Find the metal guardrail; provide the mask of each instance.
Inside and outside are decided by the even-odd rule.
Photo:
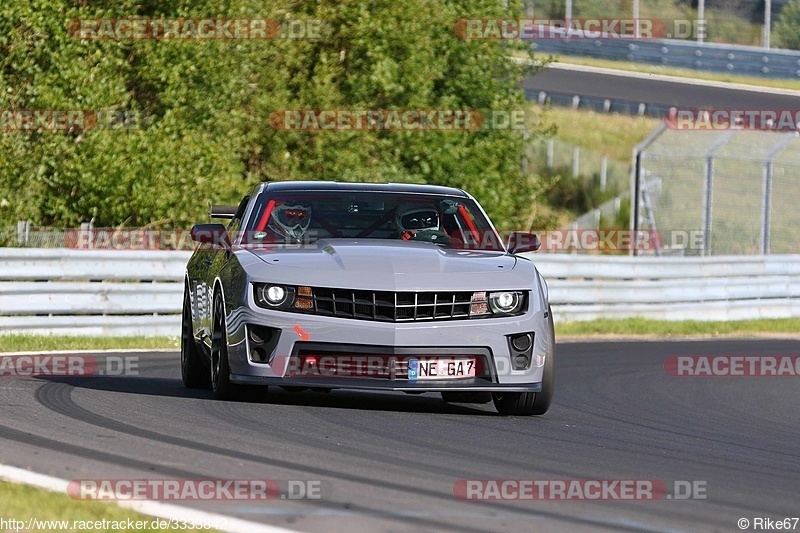
[[[175,336],[179,335],[184,271],[191,252],[179,251],[103,251],[56,249],[0,248],[0,333],[17,333],[106,336],[138,335],[145,336]]]
[[[531,256],[548,283],[553,311],[558,322],[638,316],[663,320],[732,320],[791,317],[800,316],[800,255],[742,256],[716,256],[700,258],[666,257],[593,256],[541,254]]]
[[[691,41],[668,39],[593,39],[574,38],[570,39],[543,39],[533,43],[534,51],[546,53],[584,56],[610,60],[623,60],[641,63],[693,69],[707,71],[772,78],[785,78],[796,79],[800,78],[800,51],[767,49],[747,46],[710,43],[698,43]]]
[[[575,109],[587,109],[599,112],[644,116],[661,119],[668,115],[673,106],[618,99],[585,96],[563,92],[558,92],[524,89],[525,96],[528,101],[535,101],[541,105],[549,104],[561,107],[571,107]]]
[[[696,258],[605,256],[586,256],[536,253],[530,255],[548,282],[552,306],[557,321],[567,321],[638,316],[669,320],[720,320],[800,316],[800,255],[744,256]],[[184,268],[190,253],[170,251],[133,252],[129,251],[80,251],[61,249],[0,248],[0,333],[27,333],[75,335],[179,335]]]

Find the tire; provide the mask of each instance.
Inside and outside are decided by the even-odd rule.
[[[186,388],[199,389],[207,389],[211,388],[211,382],[209,373],[201,358],[197,345],[194,339],[193,326],[188,289],[185,289],[184,295],[182,315],[181,338],[181,366],[182,382]]]
[[[214,398],[218,400],[243,401],[260,401],[266,399],[267,386],[248,386],[236,384],[230,381],[230,369],[228,355],[227,338],[223,303],[220,294],[215,294],[212,321],[212,341],[210,375],[211,388]]]
[[[481,392],[444,391],[446,392],[441,392],[442,399],[446,402],[451,403],[463,403],[484,404],[492,401],[492,397],[491,393]]]
[[[515,415],[520,416],[543,415],[548,411],[554,397],[555,379],[555,341],[552,311],[549,311],[550,345],[550,350],[546,357],[542,381],[542,391],[535,393],[528,392],[516,393],[493,393],[493,401],[496,409],[502,415]]]
[[[514,415],[521,416],[529,416],[534,414],[534,406],[537,393],[525,392],[505,392],[503,393],[493,393],[492,397],[495,407],[500,414],[506,416]]]

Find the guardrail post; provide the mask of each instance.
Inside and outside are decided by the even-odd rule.
[[[553,167],[554,163],[554,139],[550,138],[547,143],[546,162],[549,169]]]

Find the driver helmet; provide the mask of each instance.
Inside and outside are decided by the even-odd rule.
[[[274,207],[270,218],[269,227],[279,235],[288,239],[301,240],[305,234],[311,222],[311,207],[306,205],[299,204],[295,205],[283,204]]]
[[[435,207],[416,204],[404,204],[399,207],[395,217],[395,221],[398,231],[402,233],[408,231],[438,231],[440,225],[439,214]]]

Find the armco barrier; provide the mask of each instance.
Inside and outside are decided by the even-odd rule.
[[[103,251],[56,249],[0,248],[0,333],[21,333],[106,336],[136,335],[151,336],[179,335],[184,271],[191,252],[157,251]]]
[[[730,320],[791,317],[800,316],[800,255],[742,256],[715,256],[702,258],[602,256],[549,254],[534,255],[532,258],[548,283],[553,310],[558,322],[639,316],[664,320]]]
[[[748,46],[707,43],[699,43],[692,41],[668,39],[647,40],[643,39],[593,39],[571,38],[569,39],[542,39],[533,44],[534,48],[537,53],[572,55],[693,69],[704,71],[763,77],[796,79],[800,78],[800,51],[767,49]]]
[[[800,316],[800,255],[741,256],[696,258],[604,256],[535,253],[529,255],[547,280],[553,309],[557,321],[567,321],[638,316],[668,320],[722,320]],[[0,248],[0,333],[31,333],[85,335],[179,335],[184,268],[190,252],[152,251],[80,251],[64,249],[26,249]]]

